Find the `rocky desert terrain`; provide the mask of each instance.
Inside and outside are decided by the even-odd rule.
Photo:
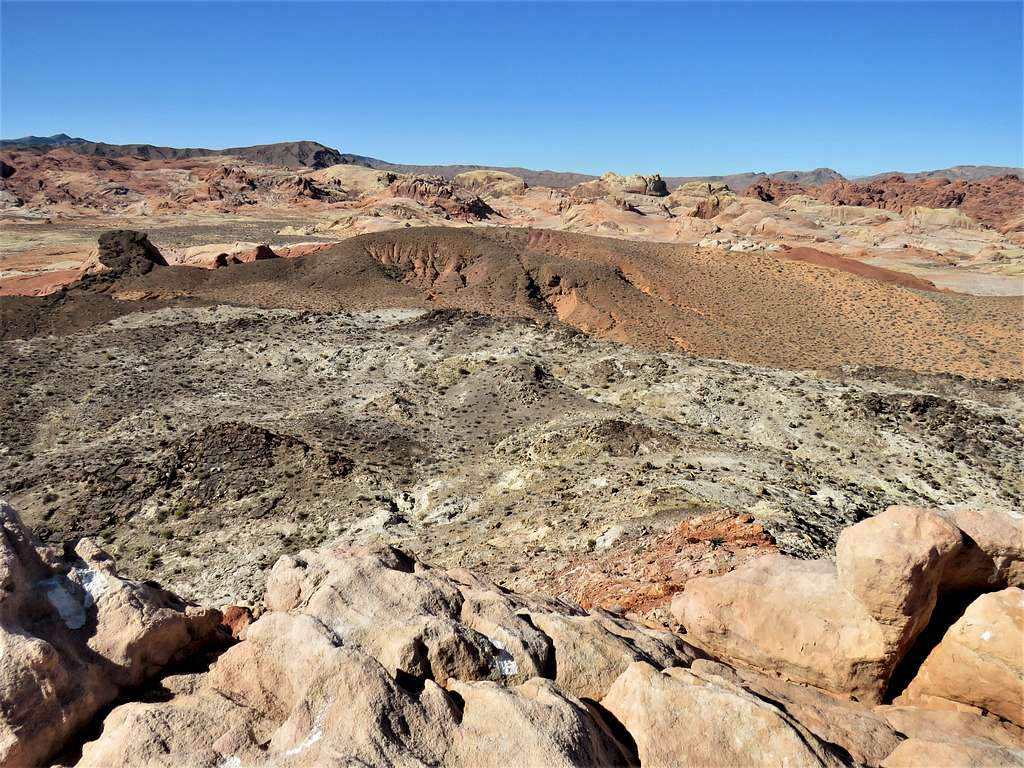
[[[948,176],[897,174],[851,181],[828,169],[703,179],[392,164],[306,142],[217,151],[99,143],[56,136],[0,146],[0,584],[0,766],[569,765],[1024,766],[1024,365],[1024,182],[1009,169],[952,169]]]
[[[211,267],[220,253],[239,253],[263,244],[280,250],[300,243],[337,242],[361,234],[416,227],[484,228],[530,227],[645,242],[688,245],[712,254],[757,253],[783,259],[789,250],[811,248],[832,264],[839,257],[921,278],[941,289],[960,293],[1023,296],[1024,190],[1020,168],[962,167],[928,173],[850,180],[829,169],[700,178],[608,173],[602,176],[469,166],[415,166],[390,163],[306,142],[217,150],[102,144],[61,136],[5,142],[0,148],[0,249],[0,294],[44,294],[73,281],[94,250],[96,237],[102,229],[125,228],[145,230],[172,263]]]

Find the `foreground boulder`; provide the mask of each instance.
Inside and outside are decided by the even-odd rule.
[[[837,543],[836,560],[839,587],[856,599],[882,628],[890,654],[897,660],[902,658],[913,641],[927,625],[935,607],[940,583],[950,561],[962,548],[963,537],[960,530],[935,513],[913,507],[893,506],[882,514],[843,530]]]
[[[887,678],[896,664],[883,630],[863,605],[841,587],[835,565],[826,561],[807,561],[780,555],[770,555],[748,563],[721,577],[692,579],[674,601],[671,610],[695,643],[717,656],[793,680],[848,695],[864,701],[879,701]]]
[[[884,717],[901,733],[908,737],[881,762],[887,768],[917,768],[921,767],[972,768],[976,766],[1024,766],[1024,730],[995,718],[954,710],[934,710],[903,706],[885,706],[876,708],[877,713]]]
[[[822,741],[844,750],[857,764],[878,765],[902,742],[903,729],[894,726],[882,712],[837,697],[812,687],[792,684],[773,676],[764,675],[742,667],[732,668],[725,664],[709,660],[696,660],[691,667],[694,672],[703,676],[711,675],[728,680],[778,707]]]
[[[315,550],[280,559],[268,577],[266,603],[270,611],[308,614],[330,628],[344,644],[364,649],[393,674],[432,679],[443,685],[450,679],[524,682],[556,668],[556,681],[565,691],[582,698],[600,698],[631,661],[644,660],[662,667],[689,664],[697,652],[671,634],[632,624],[601,613],[590,615],[571,605],[518,596],[464,574],[448,574],[421,564],[392,547],[366,550]]]
[[[88,540],[81,540],[66,557],[38,544],[10,506],[0,501],[0,766],[40,764],[57,752],[67,739],[126,688],[136,687],[175,660],[193,652],[214,637],[219,621],[219,612],[190,605],[162,589],[118,577],[110,557]]]
[[[1021,556],[1012,539],[991,534],[990,529],[1002,530],[1001,523],[986,524],[965,515],[980,540],[974,539],[936,512],[908,507],[893,507],[842,532],[837,547],[837,561],[803,561],[780,555],[761,558],[720,577],[692,579],[674,601],[672,611],[692,642],[718,656],[788,680],[811,685],[868,702],[879,702],[895,669],[930,620],[941,592],[994,585],[1018,572]]]
[[[321,549],[280,559],[268,579],[267,612],[245,629],[244,640],[222,655],[206,674],[168,678],[162,686],[175,695],[160,704],[127,703],[110,713],[100,738],[84,747],[81,766],[204,764],[238,760],[243,764],[321,765],[325,764],[468,765],[520,763],[534,765],[624,765],[633,758],[596,710],[545,674],[554,668],[555,641],[535,626],[563,619],[587,619],[580,609],[556,601],[522,598],[466,573],[435,571],[393,548],[353,550]],[[664,664],[684,664],[689,658],[681,641],[665,642],[661,632],[602,617],[601,632],[578,628],[571,643],[556,641],[571,669],[575,653],[592,661],[594,681],[612,681],[632,659],[657,657]],[[609,654],[610,637],[622,642]]]
[[[962,531],[964,536],[963,548],[946,567],[942,582],[942,589],[950,592],[984,589],[998,589],[1009,586],[1024,588],[1024,513],[1013,513],[995,510],[958,510],[940,513],[943,517]]]
[[[992,713],[1020,725],[1024,725],[1024,590],[1012,587],[1001,591],[984,595],[972,603],[961,618],[947,631],[938,645],[928,656],[901,699],[906,702],[956,707],[964,705]]]
[[[677,668],[660,671],[642,662],[636,662],[618,678],[601,704],[635,737],[641,765],[746,766],[790,766],[794,768],[844,765],[840,759],[812,734],[778,708],[722,678]]]

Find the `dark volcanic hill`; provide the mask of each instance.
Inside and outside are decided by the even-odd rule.
[[[381,308],[456,309],[497,317],[517,317],[544,323],[555,321],[596,337],[647,349],[681,351],[701,356],[797,370],[863,365],[991,378],[1020,376],[1020,318],[1017,297],[984,297],[915,290],[893,282],[795,260],[739,253],[727,258],[679,245],[632,242],[544,230],[413,228],[356,236],[306,257],[269,260],[215,270],[175,267],[104,273],[48,297],[0,297],[0,338],[19,338],[72,331],[131,311],[131,303],[116,297],[320,312],[364,311]]]
[[[148,160],[173,160],[206,157],[217,155],[229,155],[254,162],[295,168],[306,167],[319,169],[342,163],[369,166],[368,159],[357,155],[347,155],[317,142],[307,141],[288,142],[222,149],[165,147],[148,144],[112,144],[71,137],[65,133],[47,137],[30,136],[17,139],[0,141],[0,146],[8,148],[48,150],[58,148],[64,148],[84,155],[110,158],[133,157]]]

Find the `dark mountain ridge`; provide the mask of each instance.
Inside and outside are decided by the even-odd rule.
[[[57,148],[65,148],[84,155],[113,158],[134,157],[146,160],[173,160],[228,155],[259,163],[279,165],[291,168],[323,168],[340,164],[354,165],[403,173],[440,176],[449,179],[461,173],[476,170],[493,170],[507,172],[523,178],[528,185],[566,188],[598,177],[592,174],[475,164],[436,165],[396,163],[371,157],[343,152],[314,141],[296,141],[220,149],[167,147],[148,144],[112,144],[87,140],[61,133],[46,137],[30,136],[0,141],[0,148],[47,151]],[[835,181],[846,181],[847,177],[830,168],[817,168],[809,171],[750,172],[725,175],[663,177],[669,189],[694,181],[727,183],[732,190],[742,190],[756,183],[770,179],[819,187]],[[974,180],[1008,174],[1024,174],[1024,169],[1015,167],[960,165],[945,169],[898,174],[908,179],[945,177],[951,180]],[[855,179],[861,181],[887,178],[895,171]]]

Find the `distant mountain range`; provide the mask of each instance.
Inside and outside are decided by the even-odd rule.
[[[470,170],[498,170],[521,176],[530,186],[570,187],[597,177],[587,174],[522,168],[478,165],[423,165],[395,163],[371,157],[346,153],[313,141],[282,142],[270,144],[220,149],[163,147],[147,144],[111,144],[72,137],[64,133],[46,137],[30,136],[0,141],[0,148],[48,150],[56,148],[65,148],[84,155],[115,158],[132,157],[149,160],[174,160],[225,155],[241,158],[252,162],[272,164],[293,168],[311,168],[318,169],[340,164],[356,165],[374,169],[406,173],[437,175],[448,178]],[[847,178],[831,168],[819,168],[809,171],[753,172],[718,176],[663,176],[669,189],[691,181],[725,182],[733,190],[743,190],[755,182],[768,179],[792,182],[810,186],[820,186]],[[1017,167],[960,165],[949,168],[918,172],[886,172],[853,179],[860,182],[876,180],[897,174],[910,179],[945,178],[953,180],[975,180],[1003,174],[1024,175],[1024,168]]]
[[[284,142],[272,144],[221,149],[164,147],[147,144],[110,144],[71,137],[64,133],[46,137],[31,136],[8,140],[0,140],[0,148],[38,149],[45,151],[57,148],[65,148],[84,155],[113,158],[124,157],[134,157],[147,160],[171,160],[226,155],[242,158],[253,162],[273,164],[296,168],[304,167],[323,168],[343,163],[367,164],[361,161],[370,159],[352,155],[345,155],[336,150],[313,141]]]

